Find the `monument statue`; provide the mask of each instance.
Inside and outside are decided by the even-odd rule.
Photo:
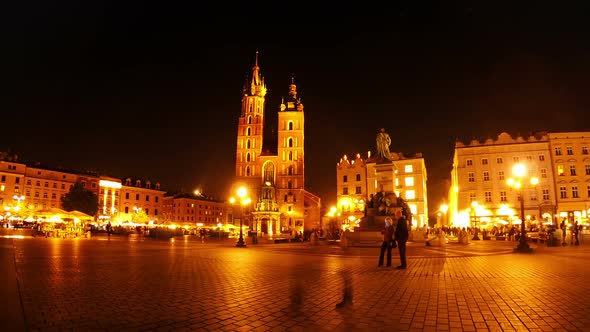
[[[377,150],[376,157],[380,159],[382,158],[384,159],[391,160],[389,147],[391,144],[391,139],[388,133],[386,133],[384,128],[381,128],[379,133],[377,135],[376,140],[376,144]]]

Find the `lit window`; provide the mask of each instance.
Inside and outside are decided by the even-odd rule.
[[[558,165],[557,168],[558,166],[557,174],[558,172],[558,176],[563,176],[564,174],[564,170],[563,165]]]
[[[412,200],[415,199],[415,191],[413,190],[406,190],[405,194],[405,198],[408,200]]]
[[[408,186],[414,186],[414,178],[412,177],[406,177],[405,180],[405,185]]]
[[[417,214],[417,205],[415,204],[408,204],[409,207],[412,214]]]
[[[413,171],[413,165],[409,164],[410,165],[405,165],[405,172],[408,173],[412,173]]]

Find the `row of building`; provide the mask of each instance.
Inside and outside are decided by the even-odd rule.
[[[504,132],[494,139],[490,138],[483,141],[473,140],[466,144],[460,141],[456,141],[453,162],[453,166],[448,197],[448,213],[443,219],[448,223],[463,227],[505,224],[520,224],[523,218],[528,228],[540,228],[544,225],[558,224],[565,220],[569,224],[587,224],[590,213],[590,132],[567,132],[551,133],[541,132],[525,137],[518,135],[514,137]]]
[[[221,201],[210,198],[199,193],[171,193],[161,189],[160,183],[147,180],[128,178],[120,179],[91,172],[82,172],[46,167],[39,164],[32,165],[18,161],[17,157],[4,154],[0,164],[0,203],[4,218],[8,215],[22,219],[33,218],[37,215],[49,210],[62,207],[62,199],[78,181],[85,189],[95,194],[98,199],[98,211],[96,217],[98,222],[110,221],[117,224],[149,223],[155,225],[163,224],[194,227],[198,225],[215,227],[219,223],[227,224],[231,216],[232,207]]]

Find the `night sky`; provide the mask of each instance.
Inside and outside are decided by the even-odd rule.
[[[391,151],[409,153],[422,152],[426,160],[430,210],[435,212],[450,176],[455,139],[494,138],[502,132],[527,134],[537,131],[588,131],[590,61],[589,12],[582,2],[521,2],[517,5],[450,3],[436,6],[417,1],[370,8],[347,7],[342,3],[308,6],[287,2],[275,7],[249,2],[242,5],[162,2],[31,1],[3,7],[1,69],[2,78],[0,151],[15,150],[21,161],[39,161],[47,166],[81,170],[91,170],[117,177],[141,177],[160,182],[164,190],[195,190],[226,200],[234,173],[236,130],[244,81],[250,77],[257,49],[261,71],[269,90],[266,103],[267,117],[273,119],[293,75],[305,108],[306,188],[323,198],[324,207],[335,204],[336,166],[342,156],[375,151],[375,135],[382,126],[392,137]]]

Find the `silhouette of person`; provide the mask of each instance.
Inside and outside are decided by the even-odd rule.
[[[406,269],[407,265],[406,256],[406,243],[408,239],[409,235],[408,229],[407,222],[400,209],[396,210],[397,225],[395,231],[395,238],[397,245],[399,249],[400,261],[400,265],[395,268],[399,269]]]

